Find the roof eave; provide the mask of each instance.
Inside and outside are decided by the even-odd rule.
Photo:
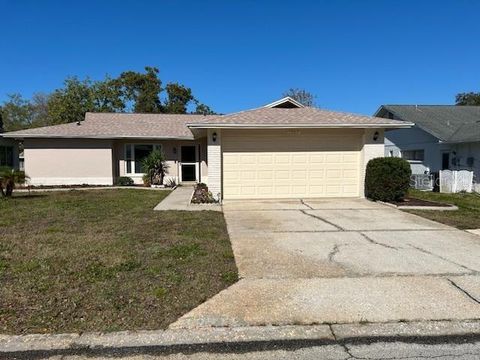
[[[219,128],[252,129],[264,129],[281,128],[279,129],[288,128],[409,128],[415,125],[414,124],[405,122],[404,124],[387,124],[389,123],[381,124],[186,124],[190,128]]]
[[[97,136],[93,135],[89,136],[79,135],[56,135],[34,134],[16,134],[12,133],[5,136],[5,138],[22,139],[32,138],[41,139],[80,139],[113,140],[136,139],[161,140],[193,140],[196,139],[192,136],[103,136],[99,135]]]
[[[469,139],[467,140],[453,140],[439,141],[443,144],[458,144],[473,143],[480,142],[480,139],[475,140]]]

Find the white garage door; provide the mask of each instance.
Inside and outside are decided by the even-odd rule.
[[[224,130],[222,134],[223,168],[223,195],[225,199],[288,198],[323,197],[359,197],[361,135],[359,130],[310,130]]]

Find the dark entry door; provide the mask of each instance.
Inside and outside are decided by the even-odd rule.
[[[443,153],[442,156],[442,170],[446,170],[449,169],[450,165],[450,153]]]
[[[181,146],[181,167],[182,177],[181,181],[196,181],[196,146]]]

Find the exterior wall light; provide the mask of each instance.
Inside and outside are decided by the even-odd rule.
[[[379,137],[379,133],[380,132],[376,131],[373,136],[373,140],[376,141],[377,141]]]
[[[215,143],[217,139],[217,134],[215,131],[212,135],[212,141]]]

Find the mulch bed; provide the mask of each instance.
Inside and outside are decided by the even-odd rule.
[[[446,207],[453,206],[450,204],[442,203],[425,200],[414,198],[406,197],[403,201],[393,202],[389,202],[397,206],[420,206],[439,207]]]

